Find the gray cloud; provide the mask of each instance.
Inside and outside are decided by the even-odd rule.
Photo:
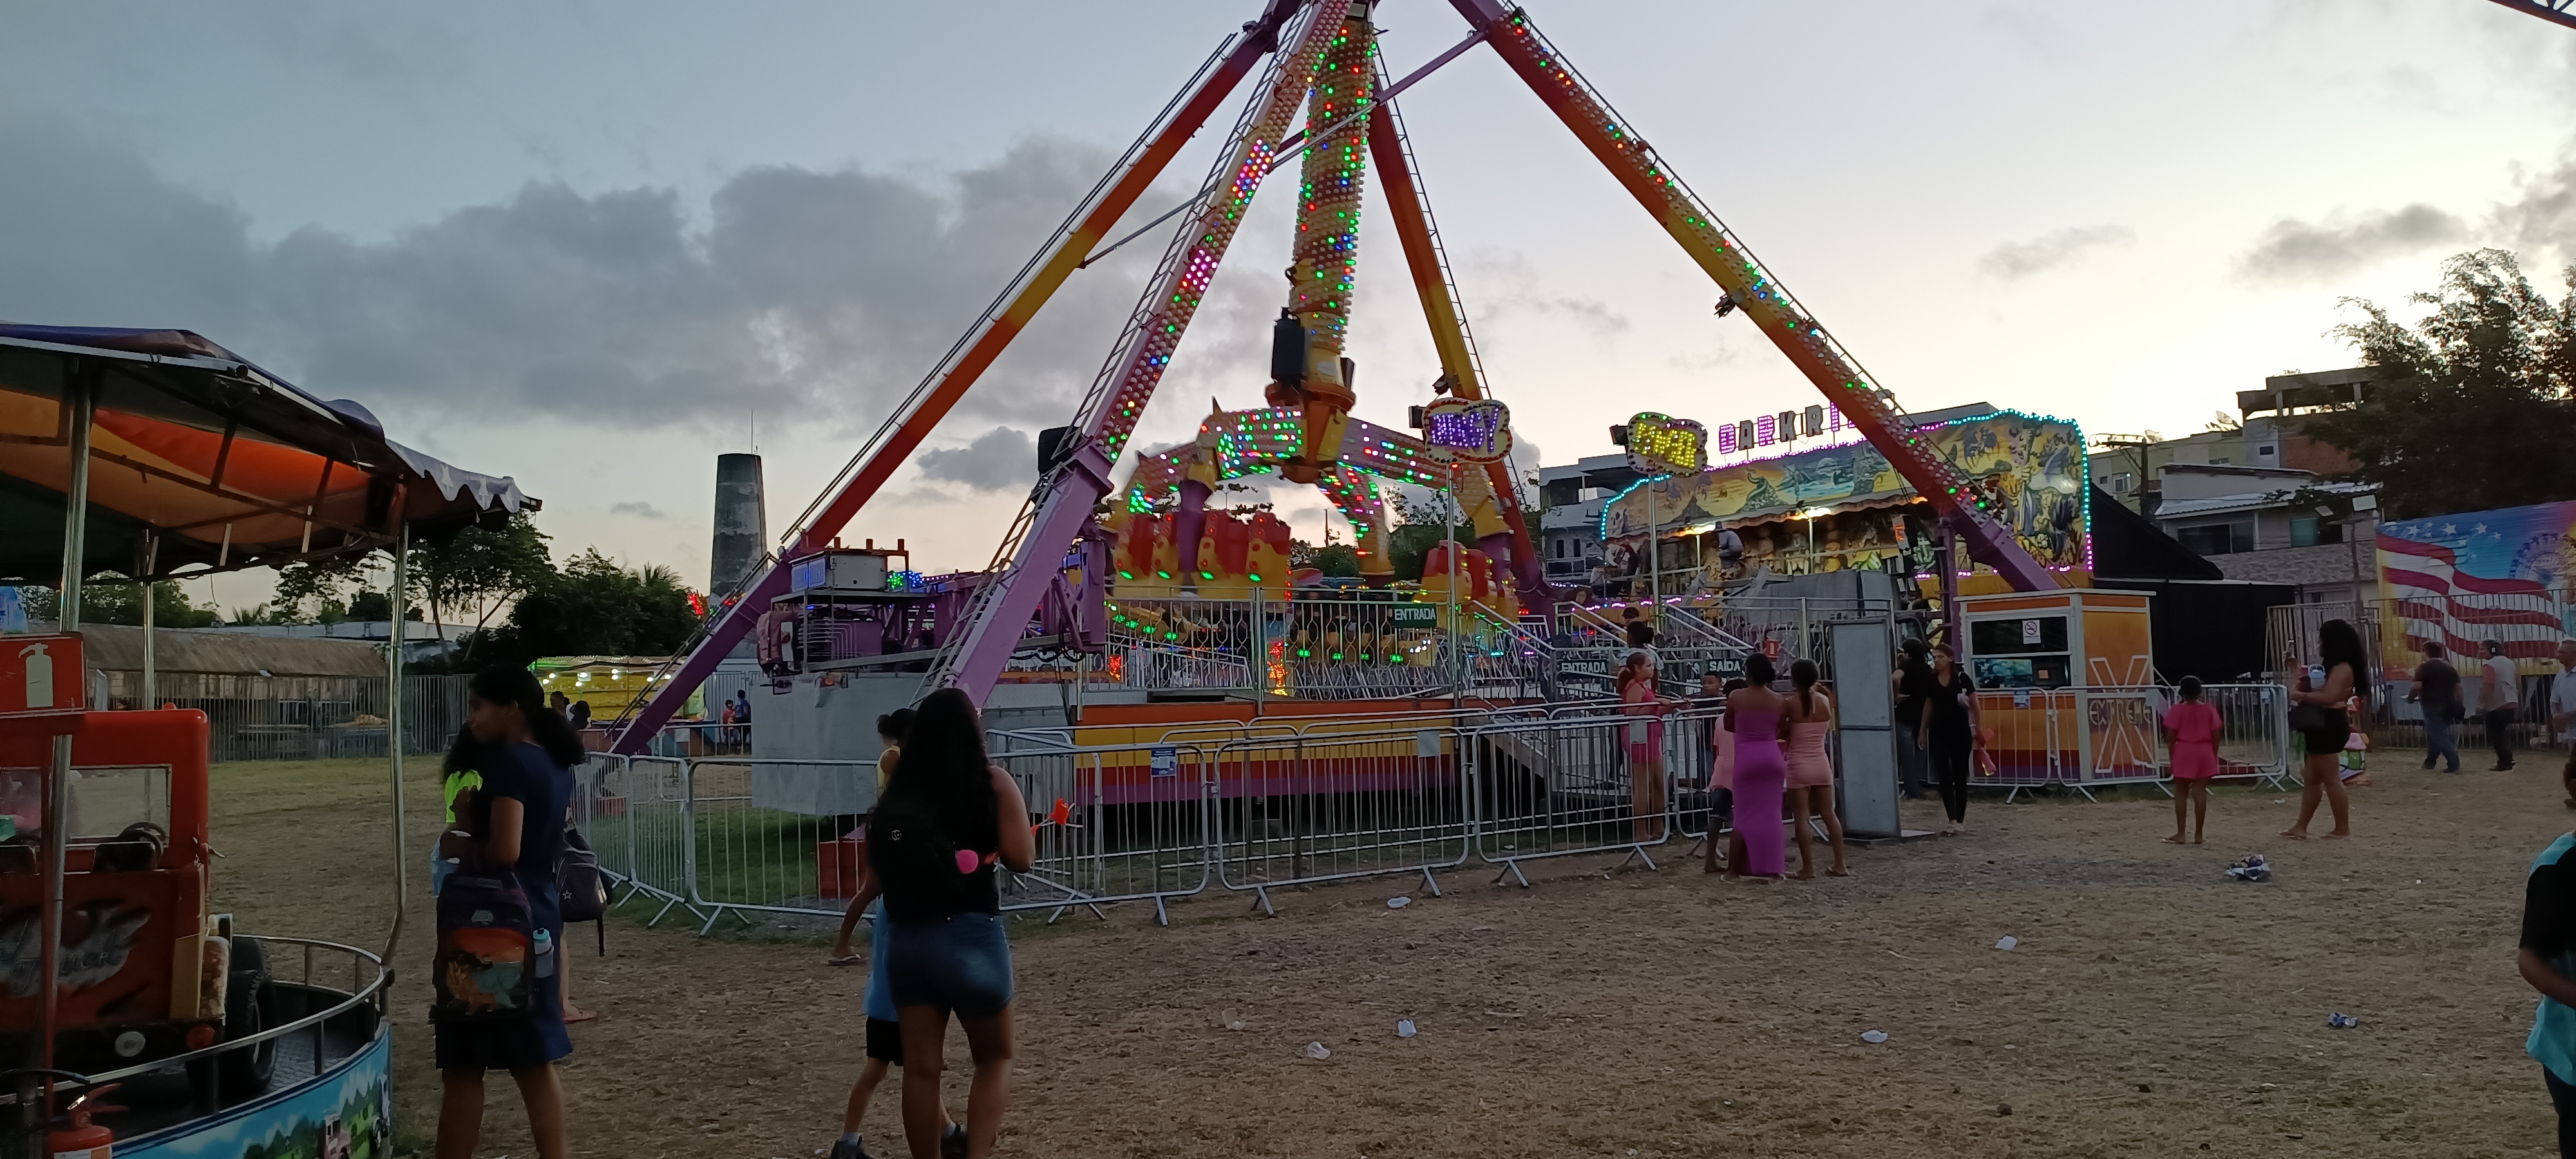
[[[1108,158],[1085,145],[1024,141],[990,164],[938,179],[777,167],[746,169],[722,183],[701,213],[667,188],[584,193],[558,183],[531,183],[501,202],[468,207],[384,240],[359,240],[310,226],[263,244],[236,208],[164,181],[133,154],[86,139],[45,114],[0,104],[0,220],[45,225],[0,232],[0,318],[40,323],[194,328],[328,397],[353,397],[472,422],[532,409],[635,430],[737,415],[747,406],[834,422],[881,415],[926,372],[1096,177]],[[962,411],[1026,426],[1062,422],[1140,286],[1138,268],[1086,270],[1013,347],[1007,376],[989,376]]]
[[[2385,258],[2468,238],[2468,224],[2446,211],[2420,202],[2392,212],[2378,211],[2324,226],[2287,218],[2268,229],[2238,262],[2243,275],[2268,280],[2289,280],[2331,277]]]
[[[2576,160],[2569,160],[2551,170],[2522,181],[2519,196],[2498,206],[2494,214],[2494,234],[2529,256],[2544,250],[2555,250],[2563,261],[2576,261]]]
[[[978,490],[995,491],[1028,487],[1036,481],[1036,452],[1034,440],[1028,433],[1008,427],[996,427],[960,448],[926,451],[918,457],[923,478],[934,481],[959,483]]]
[[[2134,240],[2134,232],[2114,223],[2055,230],[2030,241],[2001,243],[1978,260],[1978,269],[1989,276],[2004,280],[2019,280],[2065,265],[2090,249]]]
[[[614,504],[609,510],[610,515],[629,515],[651,520],[668,520],[672,518],[669,514],[647,502],[633,501]]]

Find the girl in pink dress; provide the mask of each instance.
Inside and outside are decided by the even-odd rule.
[[[1617,686],[1622,713],[1629,718],[1622,727],[1632,792],[1632,826],[1634,840],[1642,844],[1662,841],[1666,798],[1663,762],[1664,722],[1660,717],[1672,707],[1657,693],[1657,667],[1648,652],[1633,651],[1617,673]]]
[[[1784,748],[1787,771],[1786,798],[1801,865],[1797,878],[1810,880],[1814,875],[1812,840],[1807,818],[1820,815],[1824,822],[1832,855],[1829,876],[1846,878],[1844,831],[1834,806],[1835,780],[1827,742],[1834,725],[1834,698],[1817,687],[1820,670],[1814,660],[1801,658],[1791,664],[1791,681],[1795,690],[1786,700],[1787,737]]]
[[[1742,859],[1729,867],[1734,873],[1776,880],[1784,874],[1784,834],[1782,815],[1787,770],[1780,742],[1783,730],[1785,699],[1770,688],[1777,675],[1770,659],[1757,652],[1747,658],[1745,672],[1748,686],[1728,696],[1729,729],[1736,739],[1733,772],[1735,824],[1744,844]]]
[[[2165,712],[2162,724],[2169,734],[2177,831],[2163,841],[2177,844],[2184,843],[2186,809],[2192,812],[2191,844],[2201,843],[2205,825],[2210,781],[2220,771],[2216,745],[2224,726],[2220,711],[2202,701],[2202,686],[2197,677],[2185,676],[2179,684],[2180,699]]]

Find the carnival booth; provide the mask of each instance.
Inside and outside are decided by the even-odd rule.
[[[2016,785],[2063,783],[2078,787],[2159,778],[2158,722],[2165,700],[2154,684],[2148,595],[2068,587],[2054,592],[1961,597],[1959,621],[1965,626],[1961,660],[1976,683],[1982,756],[1973,783]]]
[[[1711,466],[1644,477],[1603,507],[1599,529],[1613,583],[1630,594],[1681,595],[1766,572],[1786,576],[1864,569],[1920,573],[1930,568],[1932,509],[1887,459],[1828,407],[1810,407],[1804,416],[1793,413],[1717,428]],[[1916,428],[1937,455],[1953,464],[2030,556],[2061,574],[2090,568],[2089,514],[2082,432],[2071,422],[2005,410]]]

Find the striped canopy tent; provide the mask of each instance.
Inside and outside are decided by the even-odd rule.
[[[477,521],[497,521],[539,506],[510,478],[468,472],[391,441],[367,408],[347,400],[322,401],[191,331],[0,325],[0,583],[57,584],[63,576],[64,524],[80,410],[90,408],[87,524],[81,573],[158,578],[286,563],[390,546],[405,525],[413,538],[440,538]]]

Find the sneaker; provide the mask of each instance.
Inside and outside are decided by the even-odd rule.
[[[854,1140],[836,1140],[829,1153],[828,1159],[872,1159],[865,1150],[862,1142]]]
[[[963,1159],[968,1153],[968,1136],[964,1126],[952,1122],[942,1136],[940,1144],[941,1159]]]

